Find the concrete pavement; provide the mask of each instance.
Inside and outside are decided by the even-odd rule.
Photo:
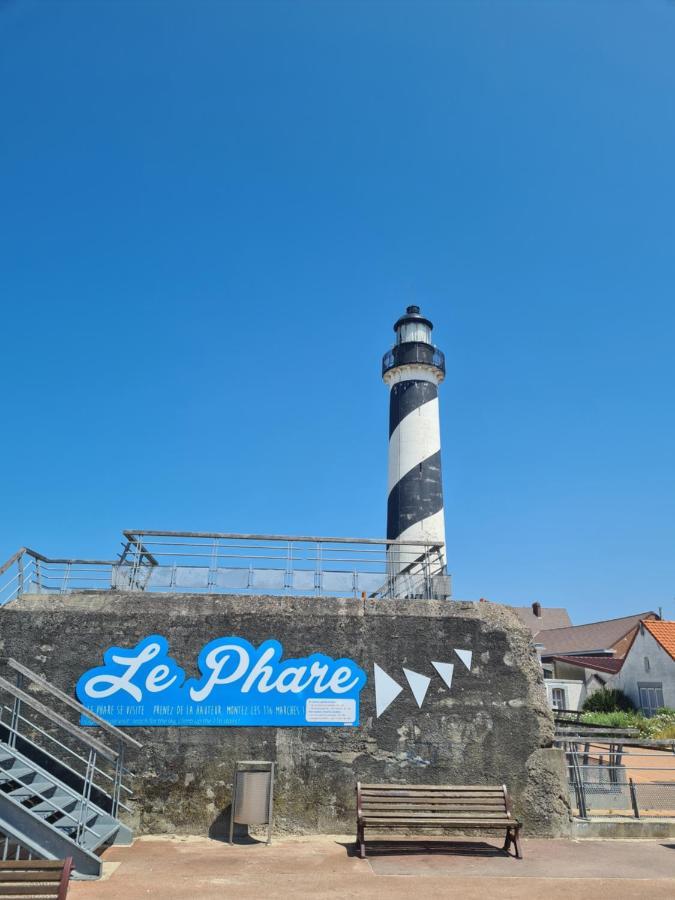
[[[482,898],[572,900],[591,897],[595,900],[675,898],[675,841],[604,841],[524,840],[525,860],[518,861],[491,850],[484,842],[458,842],[451,853],[447,848],[430,845],[430,850],[391,847],[375,853],[363,862],[351,854],[353,837],[320,836],[279,838],[270,846],[254,843],[231,846],[214,840],[182,836],[141,837],[129,848],[112,848],[105,853],[105,877],[98,882],[73,882],[69,896],[77,900],[137,900],[156,897],[165,900],[208,900],[236,895],[237,900],[349,898],[395,900],[416,895],[421,899],[457,897],[467,900]]]

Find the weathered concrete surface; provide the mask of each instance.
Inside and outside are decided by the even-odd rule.
[[[234,762],[238,759],[273,759],[278,763],[275,827],[289,831],[343,832],[354,827],[354,781],[506,783],[513,794],[516,810],[531,835],[569,834],[570,821],[560,752],[551,748],[553,724],[530,634],[511,611],[493,604],[425,601],[378,601],[324,598],[102,593],[22,597],[0,609],[0,655],[11,655],[70,693],[84,670],[101,664],[103,651],[111,645],[132,646],[153,632],[165,635],[173,656],[189,675],[197,675],[197,655],[205,643],[218,637],[237,635],[256,645],[271,636],[282,641],[285,659],[318,652],[353,658],[369,675],[361,697],[361,725],[354,728],[129,728],[145,749],[129,762],[137,774],[138,824],[142,832],[176,831],[219,834],[226,828]],[[377,720],[372,672],[375,661],[407,689]],[[418,709],[400,668],[404,666],[433,678],[422,709]],[[432,659],[456,663],[452,690],[448,690],[431,665]],[[469,673],[453,652],[454,647],[473,650],[473,665]]]
[[[104,881],[72,883],[68,896],[78,900],[145,900],[158,897],[162,900],[218,900],[235,895],[238,900],[259,900],[266,897],[312,900],[359,898],[366,900],[408,900],[411,896],[430,900],[498,898],[502,900],[633,900],[671,900],[675,893],[675,872],[672,845],[647,841],[615,841],[524,840],[524,860],[519,861],[483,847],[455,845],[451,853],[445,849],[406,851],[395,848],[361,861],[348,852],[354,836],[288,838],[276,841],[271,845],[230,845],[204,839],[182,838],[142,838],[130,848],[113,848],[104,854]]]
[[[675,838],[675,819],[654,817],[647,816],[639,819],[616,816],[609,816],[586,821],[578,818],[573,819],[572,828],[572,834],[577,839],[653,840]]]

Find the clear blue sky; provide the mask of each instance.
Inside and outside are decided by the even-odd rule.
[[[448,356],[448,377],[441,391],[448,553],[457,598],[566,605],[577,622],[659,607],[675,618],[675,4],[668,2],[337,2],[6,2],[0,2],[0,255],[2,404],[0,558],[26,543],[47,554],[111,555],[123,527],[304,533],[384,535],[386,507],[387,391],[380,379],[380,357],[393,340],[392,323],[411,301],[435,321],[437,342]]]

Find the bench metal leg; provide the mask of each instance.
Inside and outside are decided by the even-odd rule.
[[[364,826],[361,824],[357,824],[357,834],[356,839],[357,847],[360,859],[365,859],[366,857],[365,839],[364,832]]]
[[[517,859],[523,859],[520,838],[520,826],[509,826],[506,831],[505,842],[502,849],[508,854],[512,843],[515,849],[515,855]]]

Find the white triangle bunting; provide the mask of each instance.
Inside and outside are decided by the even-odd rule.
[[[376,717],[380,717],[402,691],[402,687],[378,665],[374,663],[374,673],[376,708]]]
[[[432,661],[432,664],[448,688],[449,689],[451,688],[454,669],[454,665],[450,663]]]
[[[455,652],[466,667],[470,671],[471,667],[472,657],[472,651],[454,648]]]
[[[404,673],[419,708],[421,708],[423,702],[431,680],[429,677],[408,669],[403,668]]]

